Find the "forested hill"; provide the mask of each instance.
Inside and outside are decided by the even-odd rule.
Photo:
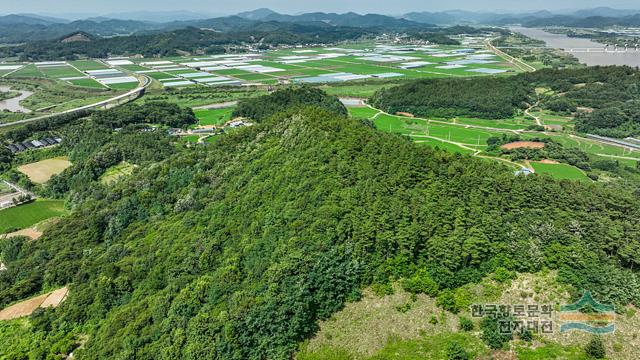
[[[640,101],[640,90],[638,86],[640,75],[639,69],[623,66],[606,66],[569,69],[545,69],[534,72],[504,78],[492,77],[465,79],[430,79],[411,82],[395,87],[379,90],[370,100],[371,104],[389,113],[406,112],[425,117],[446,117],[465,116],[491,119],[511,117],[536,102],[542,108],[576,116],[576,130],[582,133],[588,133],[621,138],[632,136],[640,136],[640,116],[638,112]],[[552,90],[552,94],[538,95],[535,88]]]
[[[156,359],[288,359],[301,341],[316,331],[318,319],[326,319],[347,301],[358,299],[360,288],[418,274],[447,298],[449,289],[477,280],[498,268],[534,273],[544,268],[560,269],[560,280],[596,292],[601,300],[640,305],[637,275],[630,268],[638,269],[639,199],[628,193],[611,191],[592,185],[534,176],[516,178],[509,169],[474,158],[421,147],[401,137],[383,133],[362,122],[314,108],[289,112],[224,137],[205,147],[189,148],[155,165],[146,166],[104,194],[92,197],[38,241],[13,243],[2,255],[8,269],[0,274],[0,300],[19,294],[23,297],[69,283],[70,297],[58,308],[35,313],[29,328],[14,327],[3,334],[20,334],[20,340],[0,352],[19,359],[29,352],[37,357],[74,351],[83,338],[87,342],[73,353],[76,359],[121,358]]]

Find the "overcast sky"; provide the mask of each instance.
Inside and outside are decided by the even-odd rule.
[[[371,12],[389,14],[399,14],[411,11],[436,11],[452,9],[481,10],[487,11],[500,10],[512,11],[531,10],[554,10],[590,8],[600,6],[630,9],[640,8],[640,2],[636,0],[543,0],[530,1],[510,0],[395,0],[388,1],[372,0],[238,0],[231,1],[210,0],[1,0],[0,13],[89,13],[100,14],[146,10],[152,11],[183,10],[220,14],[228,14],[265,7],[284,13],[294,13],[314,11],[324,11],[341,12],[354,11],[360,13]]]

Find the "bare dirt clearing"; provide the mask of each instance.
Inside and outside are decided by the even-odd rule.
[[[501,148],[507,150],[511,150],[520,148],[537,149],[544,148],[545,144],[541,142],[523,141],[518,141],[510,143],[501,146]]]
[[[72,165],[67,158],[61,157],[41,161],[25,165],[18,167],[18,170],[28,176],[30,180],[35,183],[42,184],[46,183],[51,177],[60,173]]]
[[[31,315],[37,308],[57,307],[66,298],[68,291],[68,287],[64,287],[42,295],[21,302],[10,306],[0,311],[0,320],[11,320]]]
[[[9,238],[19,236],[23,236],[28,237],[33,240],[36,240],[40,238],[43,234],[42,232],[34,228],[28,228],[21,230],[17,231],[3,235],[0,235],[0,238]]]

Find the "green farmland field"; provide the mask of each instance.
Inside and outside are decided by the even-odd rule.
[[[31,64],[30,64],[8,75],[8,78],[14,78],[35,77],[44,77],[44,76],[38,69],[35,65]]]
[[[104,64],[100,62],[93,60],[76,60],[78,61],[74,61],[70,62],[71,65],[78,69],[82,71],[91,70],[95,70],[106,69],[109,67]]]
[[[591,181],[580,169],[566,164],[550,164],[535,162],[530,163],[533,167],[536,173],[541,174],[547,174],[555,178],[560,179],[578,180],[587,181]]]
[[[138,83],[136,82],[128,82],[130,83],[111,84],[107,85],[112,89],[117,90],[130,90],[135,89],[138,85]]]
[[[37,201],[27,204],[3,210],[0,210],[0,233],[4,233],[29,227],[44,220],[65,214],[64,205],[64,201],[54,200],[37,200]]]
[[[38,69],[47,77],[60,79],[58,78],[76,77],[85,76],[85,74],[80,72],[72,67],[67,65],[62,66],[50,67],[42,67]]]
[[[94,80],[90,78],[87,78],[83,79],[69,80],[69,81],[72,85],[84,87],[95,88],[104,89],[105,87],[101,84]]]

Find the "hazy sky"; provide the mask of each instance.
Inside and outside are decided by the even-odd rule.
[[[487,10],[556,10],[586,8],[605,6],[617,8],[640,8],[640,2],[636,0],[546,0],[527,1],[515,0],[492,0],[488,1],[476,0],[365,0],[317,0],[313,1],[297,0],[170,0],[0,0],[0,13],[36,12],[41,13],[91,13],[100,14],[146,10],[152,11],[181,10],[209,13],[234,13],[264,7],[268,7],[280,12],[291,13],[314,11],[326,11],[339,12],[354,11],[360,13],[372,12],[390,14],[399,14],[411,11],[435,11],[452,9]]]

